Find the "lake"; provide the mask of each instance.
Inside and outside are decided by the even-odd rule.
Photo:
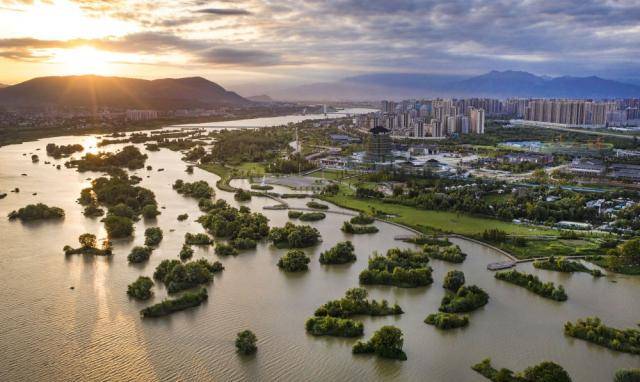
[[[570,275],[535,269],[530,265],[519,265],[520,270],[537,274],[541,279],[563,284],[570,299],[564,303],[544,299],[524,289],[495,279],[486,264],[504,259],[501,255],[480,245],[460,239],[453,240],[469,255],[463,264],[455,265],[433,260],[435,284],[423,288],[367,287],[370,297],[400,304],[406,314],[388,317],[363,317],[366,340],[382,325],[396,325],[404,331],[406,363],[350,354],[356,339],[307,336],[303,324],[323,302],[342,297],[347,289],[358,285],[358,273],[366,268],[368,255],[394,247],[414,247],[392,239],[407,230],[378,221],[379,234],[348,236],[338,230],[346,216],[328,214],[326,219],[312,224],[322,233],[323,243],[305,251],[312,257],[308,273],[286,274],[275,265],[284,252],[265,243],[236,257],[218,259],[212,248],[197,248],[194,259],[220,260],[226,268],[208,288],[209,300],[201,306],[158,319],[140,319],[139,310],[168,296],[162,285],[154,286],[155,297],[145,302],[132,301],[126,294],[127,285],[143,274],[149,276],[163,259],[177,259],[186,232],[204,232],[195,220],[200,214],[195,199],[183,197],[171,189],[174,180],[205,180],[214,185],[218,176],[197,169],[189,176],[179,153],[164,149],[147,153],[152,170],[131,171],[144,179],[140,184],[155,192],[162,213],[154,222],[139,220],[133,240],[115,240],[113,257],[64,256],[63,245],[77,245],[77,236],[86,232],[106,237],[102,222],[82,216],[82,208],[76,201],[84,187],[101,174],[52,167],[65,161],[46,157],[45,145],[78,143],[95,152],[96,136],[47,138],[0,148],[0,191],[9,195],[0,201],[0,270],[1,280],[0,381],[157,380],[229,380],[325,381],[330,380],[485,381],[469,367],[489,356],[496,367],[507,367],[518,371],[547,359],[563,365],[576,381],[611,381],[616,369],[640,366],[640,358],[563,336],[564,322],[597,315],[607,324],[622,328],[635,327],[640,315],[640,278],[624,276],[593,277],[581,273]],[[436,311],[444,294],[442,280],[449,269],[464,270],[468,284],[477,284],[490,294],[490,304],[470,314],[470,326],[461,330],[441,331],[422,322],[427,315]],[[22,223],[4,218],[10,211],[38,201],[65,209],[67,217],[61,222]],[[142,245],[144,228],[157,225],[164,230],[164,239],[146,264],[129,265],[126,256],[134,245]],[[322,266],[318,261],[319,253],[344,240],[352,240],[359,260],[349,266]],[[258,353],[252,357],[237,356],[234,345],[236,333],[249,328],[258,336]],[[269,217],[271,226],[283,226],[288,220],[286,211],[261,210],[274,201],[256,197],[246,206]],[[216,196],[236,205],[232,194],[216,190]],[[176,216],[187,212],[190,219],[178,223]],[[31,163],[30,153],[41,156],[38,164]],[[306,200],[289,200],[293,205],[303,206]],[[123,145],[110,145],[105,149],[116,150]],[[18,186],[21,193],[8,192]]]

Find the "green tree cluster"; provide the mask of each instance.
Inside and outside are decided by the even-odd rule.
[[[502,272],[498,272],[495,274],[495,278],[501,280],[523,287],[543,297],[559,301],[566,301],[568,297],[566,294],[562,285],[560,285],[556,288],[553,282],[543,283],[537,276],[519,272],[514,269],[513,270]]]
[[[295,225],[289,222],[287,222],[284,227],[273,227],[269,233],[269,240],[273,242],[276,246],[281,248],[285,247],[290,248],[303,248],[315,245],[319,242],[320,234],[317,229],[306,225]]]
[[[322,264],[343,264],[356,261],[355,249],[353,245],[350,241],[338,242],[334,247],[333,247],[328,250],[321,253],[319,257],[319,262]]]
[[[353,346],[352,351],[355,354],[360,354],[373,353],[380,357],[400,360],[404,361],[408,358],[402,349],[403,345],[403,334],[401,330],[394,326],[384,326],[374,333],[374,334],[370,340],[366,342],[360,341]]]
[[[393,248],[389,250],[385,257],[375,252],[368,262],[368,269],[362,271],[359,276],[360,283],[365,284],[370,284],[391,285],[410,288],[429,285],[433,282],[432,273],[432,268],[428,266],[429,259],[427,255],[422,252],[415,251],[410,249]]]

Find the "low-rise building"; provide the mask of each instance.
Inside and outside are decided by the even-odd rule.
[[[575,174],[587,176],[600,176],[604,175],[606,171],[606,167],[604,163],[600,160],[594,159],[588,158],[590,159],[574,159],[567,170]]]
[[[506,163],[516,164],[523,163],[532,163],[544,165],[552,163],[554,159],[552,154],[547,154],[520,153],[519,153],[511,153],[502,157],[502,161]]]

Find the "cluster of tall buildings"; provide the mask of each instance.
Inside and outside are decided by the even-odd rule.
[[[452,100],[436,99],[438,100],[407,100],[397,103],[393,101],[382,101],[379,112],[358,116],[357,121],[358,128],[369,129],[379,126],[386,128],[395,136],[403,136],[420,138],[435,137],[444,137],[459,134],[484,134],[485,112],[483,107],[496,108],[494,100],[474,99]]]
[[[592,100],[548,99],[509,99],[503,100],[486,98],[458,99],[406,100],[399,102],[385,100],[381,102],[380,112],[359,116],[357,120],[358,127],[365,129],[382,126],[391,131],[391,135],[422,138],[451,136],[457,134],[484,134],[485,116],[503,119],[517,119],[535,122],[579,126],[640,126],[640,99],[627,99],[596,101]]]
[[[523,116],[525,120],[552,123],[570,125],[594,125],[603,126],[615,120],[620,120],[624,111],[619,109],[617,102],[609,101],[601,102],[597,102],[585,100],[566,100],[544,99],[529,100]]]

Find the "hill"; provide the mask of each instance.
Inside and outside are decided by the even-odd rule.
[[[275,102],[272,98],[265,94],[261,94],[263,95],[259,95],[246,97],[248,100],[256,102],[270,103]]]
[[[279,99],[297,100],[377,100],[387,98],[395,99],[429,97],[489,97],[502,98],[511,97],[554,98],[623,98],[640,97],[640,85],[594,77],[560,77],[538,76],[524,71],[492,71],[483,75],[468,77],[448,75],[405,73],[377,73],[348,77],[335,82],[308,84],[284,90],[271,95]]]
[[[152,80],[118,77],[108,77],[92,75],[78,76],[40,77],[0,89],[0,105],[25,106],[39,106],[52,105],[66,107],[106,107],[140,109],[160,109],[203,108],[222,105],[237,106],[250,104],[252,102],[226,89],[215,83],[201,77],[195,77],[172,79],[172,78]]]

